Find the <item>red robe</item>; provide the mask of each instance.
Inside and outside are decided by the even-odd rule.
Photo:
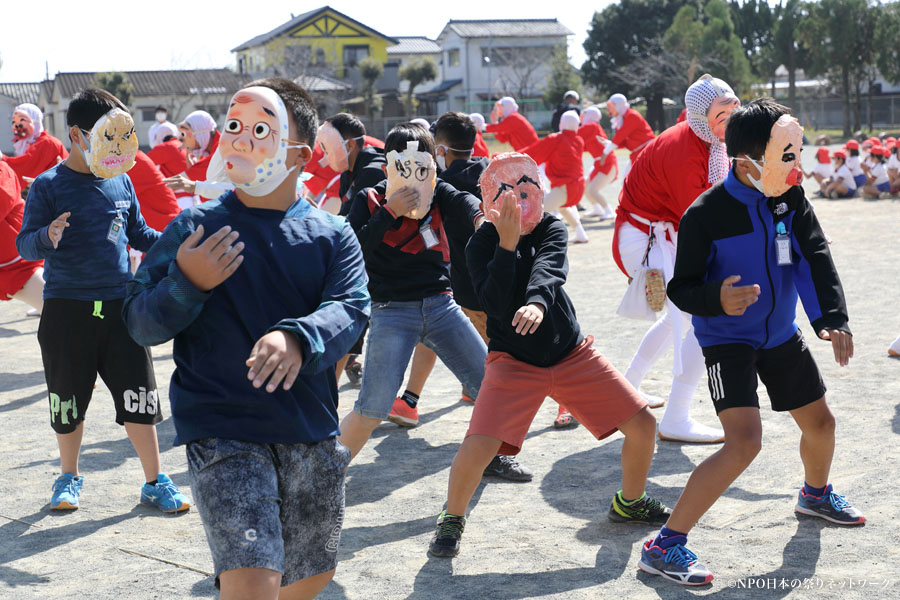
[[[629,213],[642,217],[650,221],[666,221],[672,223],[676,231],[683,214],[699,195],[711,187],[708,178],[709,145],[695,135],[686,121],[670,127],[649,143],[644,149],[639,160],[634,162],[625,180],[619,198],[613,243],[613,256],[620,269],[627,274],[619,256],[618,243],[618,233],[623,223],[628,222],[644,232],[649,232],[649,227],[633,218]]]
[[[496,139],[502,143],[509,143],[516,152],[520,152],[526,147],[538,141],[538,137],[534,128],[526,118],[517,112],[502,119],[498,124],[486,124],[486,131],[495,134]]]
[[[624,147],[631,151],[631,161],[634,162],[639,154],[650,140],[654,139],[654,134],[648,123],[640,113],[630,107],[623,117],[623,123],[621,128],[617,130],[612,141],[618,148]]]
[[[215,130],[209,149],[209,154],[191,166],[187,167],[184,171],[187,178],[192,181],[207,181],[207,170],[212,156],[216,151],[220,138],[219,132]],[[179,198],[192,195],[182,192],[178,192],[175,197]],[[201,201],[206,201],[207,199],[201,197]]]
[[[575,131],[566,130],[550,135],[523,149],[522,152],[529,155],[539,164],[546,164],[545,172],[553,188],[565,185],[567,189],[567,200],[564,206],[572,206],[578,203],[583,196],[585,185],[582,157],[584,150],[584,142]]]
[[[139,150],[135,156],[135,165],[126,173],[131,180],[140,205],[140,212],[149,226],[158,231],[163,231],[167,225],[180,211],[174,192],[165,185],[162,174],[147,154]]]
[[[676,121],[676,124],[682,122],[686,120],[686,108],[681,111]]]
[[[19,178],[13,169],[0,160],[0,300],[9,300],[11,296],[21,290],[30,277],[43,265],[43,261],[28,261],[21,258],[15,244],[15,239],[21,229],[25,203],[22,199]]]
[[[593,169],[588,178],[589,181],[594,179],[598,174],[609,174],[613,168],[618,168],[617,158],[614,152],[607,154],[605,159],[596,160],[602,156],[605,148],[597,138],[608,139],[603,129],[599,123],[589,123],[579,127],[577,131],[578,136],[583,139],[585,151],[590,153],[595,160]]]
[[[321,191],[327,189],[324,198],[339,196],[340,180],[340,174],[326,164],[323,168],[318,162],[325,156],[320,146],[316,145],[311,158],[307,165],[305,172],[314,176],[305,182],[305,186],[314,196],[318,196]],[[364,136],[364,147],[372,146],[383,149],[384,147],[384,142],[376,138],[369,136]]]
[[[36,140],[29,146],[24,154],[15,157],[7,156],[2,157],[16,173],[19,177],[21,187],[26,187],[26,183],[21,178],[25,177],[34,178],[45,171],[55,166],[61,160],[65,160],[68,156],[68,152],[60,141],[43,130]]]
[[[476,131],[476,138],[473,152],[472,157],[490,157],[490,153],[487,145],[480,131]]]
[[[187,169],[187,165],[185,153],[181,148],[180,140],[176,139],[172,139],[168,141],[160,143],[148,152],[147,155],[158,167],[163,176],[167,178],[183,172]]]

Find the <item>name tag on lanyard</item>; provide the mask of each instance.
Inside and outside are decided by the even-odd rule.
[[[121,212],[117,210],[116,216],[111,223],[108,231],[107,240],[114,244],[118,244],[124,225],[124,220],[122,217]]]
[[[776,227],[775,246],[777,266],[788,266],[792,264],[791,247],[790,237],[787,233],[783,222],[779,222]]]
[[[439,241],[433,230],[430,228],[431,217],[429,216],[424,223],[421,224],[419,230],[420,234],[427,249],[430,249],[438,245]]]

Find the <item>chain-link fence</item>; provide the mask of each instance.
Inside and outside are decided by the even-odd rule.
[[[799,119],[802,125],[816,129],[842,129],[844,125],[844,103],[842,99],[798,99],[793,107],[794,113]],[[900,96],[881,96],[873,97],[870,103],[868,98],[863,96],[860,101],[860,128],[869,129],[869,124],[876,129],[883,129],[900,128]],[[853,117],[854,105],[850,106],[851,127],[853,124]]]

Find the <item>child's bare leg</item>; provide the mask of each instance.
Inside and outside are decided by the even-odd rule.
[[[161,471],[157,434],[155,425],[132,423],[126,422],[124,425],[128,436],[138,455],[144,472],[145,481],[150,482],[156,480],[158,475]]]
[[[835,446],[835,420],[823,396],[814,402],[789,412],[801,430],[800,454],[804,467],[806,483],[815,488],[823,488],[828,484],[829,474]]]
[[[720,449],[697,466],[690,477],[666,524],[668,528],[680,532],[687,533],[737,478],[752,462],[757,455],[761,447],[762,430],[759,409],[755,407],[734,407],[722,411],[718,416],[725,432],[725,443]]]
[[[500,439],[484,435],[472,435],[465,438],[452,463],[448,487],[447,513],[458,516],[465,516],[468,505],[481,480],[485,469],[497,453],[503,443]]]
[[[84,421],[81,421],[77,426],[73,432],[64,434],[56,433],[60,454],[61,473],[70,473],[77,476],[79,473],[78,466],[80,450],[82,442],[84,427]]]
[[[645,407],[618,427],[625,437],[621,452],[622,484],[622,497],[627,500],[633,500],[641,497],[645,489],[647,476],[653,457],[655,446],[656,420],[649,408]]]
[[[425,384],[434,367],[437,357],[433,351],[423,344],[419,343],[414,350],[408,383],[405,389],[410,391],[417,395],[421,395]]]

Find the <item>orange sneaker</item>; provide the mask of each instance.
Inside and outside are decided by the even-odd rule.
[[[402,398],[397,397],[389,414],[387,420],[395,423],[402,427],[414,427],[418,425],[418,413],[417,408],[411,408]]]

